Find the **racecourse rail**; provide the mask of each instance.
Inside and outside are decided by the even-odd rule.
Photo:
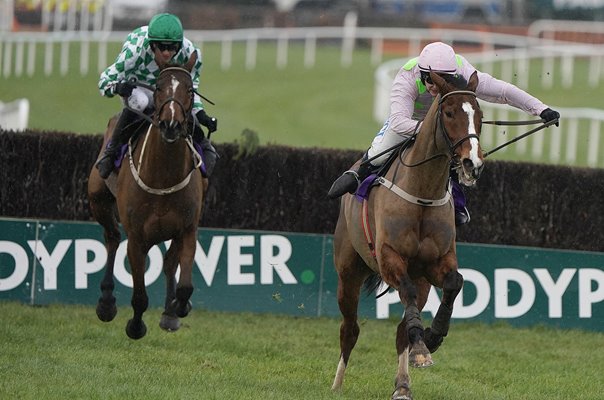
[[[374,118],[381,123],[387,115],[390,86],[394,75],[403,63],[403,59],[392,60],[382,64],[385,46],[394,43],[408,55],[417,54],[427,41],[441,40],[461,46],[469,60],[484,72],[491,72],[496,66],[499,72],[497,76],[522,88],[528,88],[530,60],[541,60],[541,73],[532,76],[539,76],[541,86],[551,88],[558,80],[565,89],[582,80],[591,88],[598,89],[603,75],[604,44],[584,43],[555,40],[555,33],[561,30],[573,32],[604,32],[604,23],[572,21],[537,21],[529,27],[527,36],[455,29],[430,29],[357,27],[356,14],[349,14],[341,27],[264,28],[221,30],[187,30],[187,37],[203,49],[205,43],[219,43],[221,47],[220,66],[225,70],[231,68],[235,43],[245,46],[245,67],[253,70],[257,63],[257,52],[259,43],[273,43],[276,47],[276,68],[286,68],[288,63],[288,48],[292,43],[304,45],[304,65],[308,68],[315,67],[317,46],[323,43],[339,44],[343,69],[352,64],[354,51],[361,44],[370,48],[372,65],[379,65],[375,74]],[[5,79],[15,76],[36,75],[36,55],[38,46],[44,46],[43,72],[47,77],[57,71],[64,76],[76,67],[81,75],[100,72],[107,66],[114,55],[108,51],[108,44],[120,44],[128,33],[106,30],[111,26],[96,18],[95,30],[76,30],[44,32],[0,32],[0,76]],[[552,162],[593,167],[604,167],[604,145],[601,140],[604,111],[590,108],[561,108],[551,105],[564,113],[560,128],[551,132],[551,142],[545,143],[544,135],[536,135],[528,140],[520,141],[514,151],[529,158]],[[505,128],[485,127],[483,141],[488,149],[527,131],[522,127]],[[511,109],[484,103],[486,119],[526,119],[526,115]],[[69,65],[69,54],[75,46],[80,52],[80,66]],[[576,63],[579,59],[588,60],[588,74],[577,72]],[[97,67],[90,66],[92,44],[97,44]],[[66,19],[64,25],[68,30],[76,27]],[[60,53],[58,65],[54,53],[58,46]],[[590,143],[586,147],[579,143]]]

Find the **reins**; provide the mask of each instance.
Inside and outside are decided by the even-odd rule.
[[[489,151],[483,153],[484,158],[505,147],[528,136],[533,134],[554,124],[559,123],[559,119],[556,119],[546,122],[542,119],[536,119],[538,120],[514,121],[483,121],[482,124],[489,124],[501,126],[515,126],[528,125],[542,123],[542,125],[527,132],[509,141],[504,143]]]

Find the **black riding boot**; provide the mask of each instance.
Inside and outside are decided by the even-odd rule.
[[[463,225],[471,221],[470,215],[468,210],[466,207],[466,199],[465,194],[461,186],[458,182],[458,178],[457,173],[452,170],[450,174],[451,180],[451,186],[454,205],[455,211],[455,225],[458,226]]]
[[[209,178],[211,175],[215,166],[217,159],[220,158],[216,150],[208,138],[206,138],[203,131],[199,125],[195,123],[195,127],[193,137],[194,142],[198,143],[202,149],[203,155],[203,160],[205,167],[205,177]]]
[[[137,114],[129,109],[124,108],[114,128],[111,138],[106,147],[102,156],[96,163],[96,167],[99,171],[99,175],[104,179],[107,179],[113,170],[116,157],[121,146],[127,142],[132,134],[133,129],[128,129],[131,124],[138,118]]]
[[[354,194],[363,180],[369,176],[376,167],[367,161],[368,157],[366,152],[362,159],[362,162],[357,170],[352,169],[345,172],[332,184],[327,196],[331,199],[339,198],[346,193]]]

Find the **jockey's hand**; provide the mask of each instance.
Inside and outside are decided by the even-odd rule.
[[[548,108],[541,112],[540,116],[544,121],[546,123],[560,118],[560,114],[556,111],[551,109],[552,108]],[[559,127],[559,122],[556,122],[555,125]]]
[[[131,83],[126,81],[122,81],[117,83],[114,88],[114,93],[123,97],[130,97],[130,94],[131,96],[133,90],[136,86]]]
[[[205,126],[208,130],[210,134],[211,133],[217,130],[217,119],[213,117],[211,117],[204,111],[206,110],[200,110],[196,115],[197,119],[201,125]]]

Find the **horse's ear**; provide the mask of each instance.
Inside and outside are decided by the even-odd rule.
[[[474,71],[474,72],[471,76],[468,82],[467,89],[471,91],[475,92],[478,85],[478,80],[477,71]]]
[[[197,51],[194,51],[188,61],[183,65],[183,69],[184,68],[190,72],[191,72],[197,60]]]
[[[430,72],[430,76],[435,85],[438,87],[441,92],[447,87],[447,83],[444,78],[441,77],[438,73],[431,71]]]

